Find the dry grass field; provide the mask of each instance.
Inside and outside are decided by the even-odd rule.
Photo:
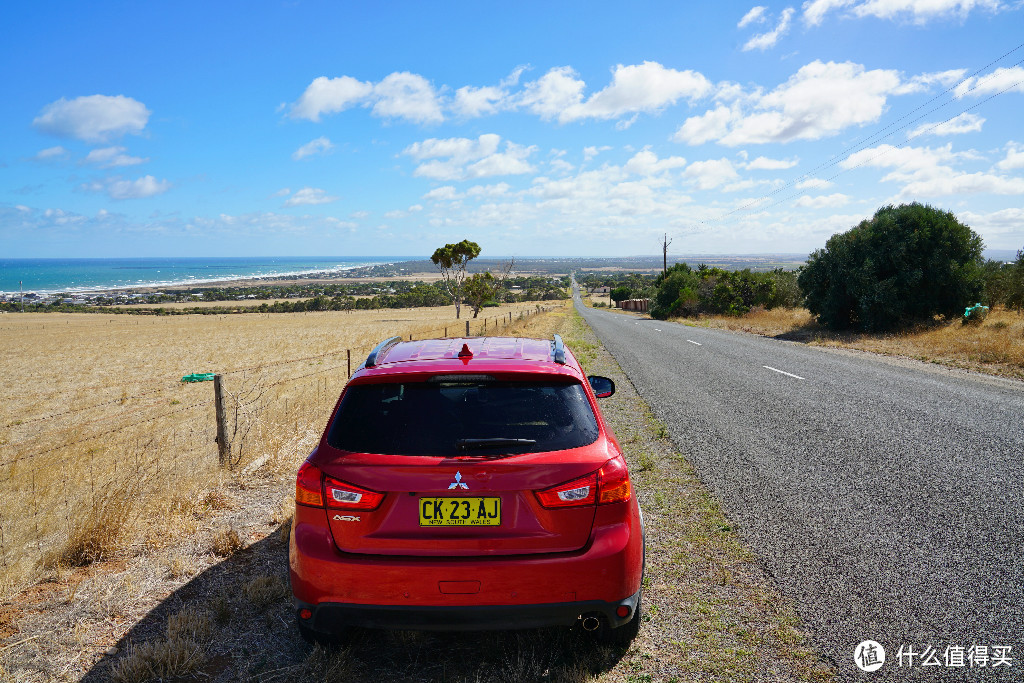
[[[261,467],[293,468],[305,455],[307,434],[319,432],[348,375],[348,351],[354,370],[376,342],[397,334],[406,338],[465,334],[465,320],[455,321],[453,307],[317,313],[173,316],[162,317],[88,314],[0,314],[0,363],[6,379],[0,391],[0,593],[7,594],[50,572],[158,549],[195,530],[204,512],[224,506],[224,487],[231,477]],[[222,372],[226,389],[232,472],[218,466],[212,382],[182,384],[181,376],[199,372]],[[532,302],[487,309],[471,325],[472,335],[497,331],[498,325],[539,310]]]
[[[1004,309],[994,309],[982,323],[964,325],[957,319],[890,334],[833,333],[818,325],[806,309],[753,310],[741,317],[717,316],[703,316],[696,320],[679,319],[685,323],[777,337],[824,346],[860,350],[887,355],[904,357],[997,375],[1024,379],[1024,316]]]
[[[832,667],[814,655],[791,602],[780,596],[678,449],[584,322],[562,304],[547,312],[498,328],[490,321],[486,332],[545,338],[558,331],[590,372],[612,376],[619,390],[601,406],[623,447],[649,526],[644,621],[638,639],[628,648],[597,647],[583,632],[560,629],[515,632],[443,633],[354,631],[343,648],[331,651],[303,644],[295,629],[288,586],[287,543],[296,468],[316,440],[345,376],[328,361],[367,336],[361,355],[382,336],[415,329],[425,333],[439,311],[401,312],[391,321],[338,313],[231,317],[223,322],[198,320],[140,321],[137,331],[108,329],[81,316],[25,318],[18,351],[42,363],[39,369],[3,361],[24,383],[74,364],[72,350],[105,367],[92,384],[59,374],[52,379],[86,406],[103,399],[113,402],[77,413],[42,391],[34,402],[37,422],[59,421],[47,428],[26,419],[3,434],[21,436],[20,449],[52,429],[78,444],[53,453],[50,495],[35,505],[5,503],[3,520],[36,516],[64,532],[44,539],[39,563],[22,567],[9,556],[7,570],[42,579],[0,598],[0,679],[22,682],[67,681],[135,683],[174,680],[287,682],[296,680],[520,682],[525,681],[763,680],[782,681],[832,681]],[[263,382],[262,406],[250,409],[256,426],[237,467],[227,472],[216,467],[210,384],[178,386],[178,375],[200,369],[236,370],[226,377],[238,395]],[[186,393],[202,402],[182,413],[197,423],[194,445],[152,446],[136,457],[134,441],[186,426],[154,419],[142,434],[123,430],[97,438],[90,420],[107,418],[106,429],[187,405]],[[96,474],[85,474],[86,441],[102,444],[89,461]],[[40,329],[59,320],[67,329],[49,339]],[[94,358],[73,344],[107,344]],[[64,485],[84,499],[65,508]],[[155,344],[165,345],[167,358],[149,358]],[[0,317],[0,334],[12,331],[8,318]],[[161,467],[160,458],[179,462],[178,468]],[[102,529],[85,523],[94,518],[107,520]],[[67,554],[74,547],[88,549],[84,557]],[[58,338],[71,345],[62,360]],[[116,376],[135,393],[124,396]],[[84,487],[93,476],[97,492]],[[45,477],[37,471],[37,494]]]

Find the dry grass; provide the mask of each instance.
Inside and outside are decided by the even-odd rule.
[[[166,547],[149,546],[126,560],[61,572],[49,582],[27,589],[6,605],[0,602],[0,646],[7,647],[3,664],[15,681],[100,680],[258,680],[267,683],[296,680],[592,681],[699,680],[828,680],[830,671],[805,649],[795,616],[755,571],[734,531],[722,533],[729,523],[687,467],[624,376],[579,318],[562,309],[512,325],[506,333],[541,338],[559,332],[592,371],[615,377],[620,391],[601,406],[625,447],[649,519],[647,611],[639,638],[628,650],[596,646],[585,634],[558,629],[519,632],[441,633],[356,630],[345,648],[329,652],[302,644],[293,624],[293,608],[287,590],[287,522],[293,511],[294,471],[319,431],[303,432],[288,442],[290,462],[233,477],[177,499],[179,525],[195,525],[195,533],[170,537]],[[222,560],[208,552],[219,529],[236,529],[246,548]],[[693,550],[681,560],[674,557],[688,543]]]
[[[768,311],[757,309],[741,317],[703,316],[696,320],[679,320],[685,323],[745,332],[832,347],[862,350],[881,354],[905,357],[1003,376],[1024,378],[1024,316],[1002,309],[993,310],[983,323],[964,325],[959,319],[949,322],[938,322],[902,332],[886,334],[836,333],[819,326],[806,309],[774,309]]]
[[[455,321],[453,307],[369,311],[208,316],[128,316],[93,314],[11,314],[0,317],[5,382],[0,391],[0,594],[8,593],[60,566],[76,566],[161,548],[204,527],[211,513],[237,505],[226,492],[228,483],[236,486],[256,470],[289,471],[304,457],[347,379],[349,350],[353,370],[377,342],[392,335],[417,338],[464,335],[466,319]],[[222,372],[227,396],[232,472],[218,467],[212,383],[181,384],[180,377],[195,372]],[[479,319],[470,319],[471,334],[515,332],[520,317],[539,310],[535,302],[485,309]],[[233,552],[234,543],[216,544],[215,552]]]

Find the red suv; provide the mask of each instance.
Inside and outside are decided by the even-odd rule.
[[[552,340],[489,337],[402,342],[397,336],[376,346],[347,384],[318,445],[297,472],[295,515],[290,538],[290,574],[300,632],[308,641],[334,643],[347,626],[419,630],[515,629],[578,624],[611,644],[627,644],[638,632],[644,556],[642,516],[619,444],[601,416],[595,399],[615,392],[610,378],[587,377],[557,334]]]

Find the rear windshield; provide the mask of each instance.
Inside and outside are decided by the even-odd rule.
[[[445,381],[356,385],[348,388],[328,433],[328,444],[347,451],[385,454],[454,456],[458,455],[491,456],[570,449],[594,443],[599,435],[596,418],[580,384],[485,381]]]

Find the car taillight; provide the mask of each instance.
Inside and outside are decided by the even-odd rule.
[[[535,493],[542,506],[546,508],[558,508],[599,504],[599,505],[629,501],[631,496],[631,487],[627,468],[622,458],[612,458],[598,471]]]
[[[385,497],[385,494],[362,488],[346,482],[336,480],[330,477],[324,477],[324,490],[327,507],[332,509],[355,510],[372,510],[378,507]]]
[[[592,505],[596,502],[597,484],[597,471],[588,475],[563,483],[542,491],[534,492],[543,507],[548,508],[570,507],[575,506]]]
[[[297,474],[295,499],[297,503],[312,506],[323,507],[322,482],[322,472],[307,460],[299,469]]]
[[[610,460],[599,470],[599,490],[598,505],[630,501],[631,496],[631,486],[626,466],[623,460],[617,457]]]

